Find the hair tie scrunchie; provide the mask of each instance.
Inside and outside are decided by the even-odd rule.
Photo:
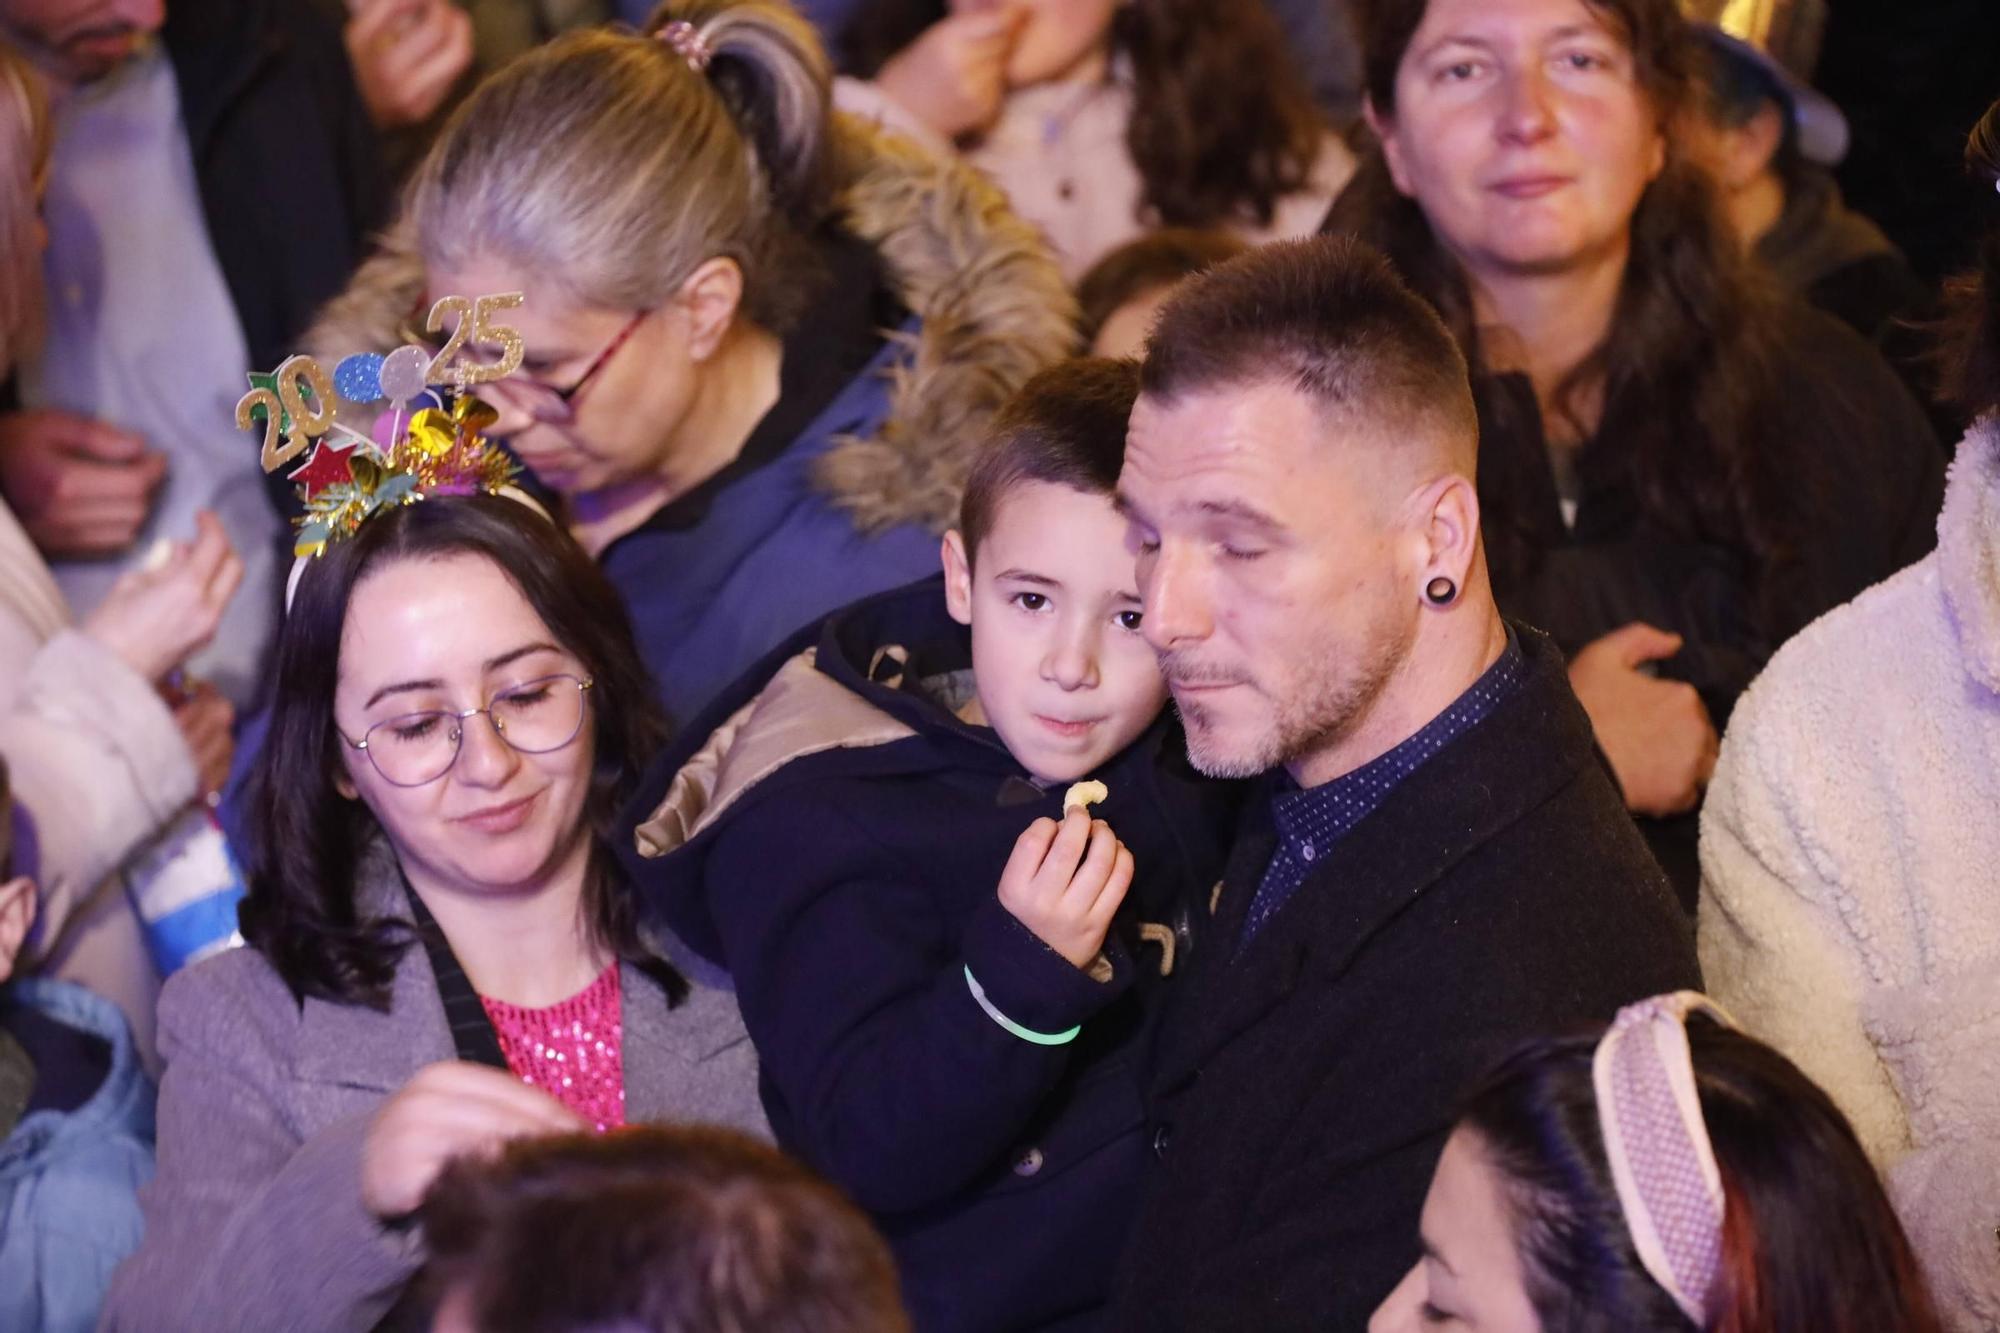
[[[697,73],[705,73],[712,58],[712,50],[697,28],[690,21],[677,19],[667,23],[656,34],[657,38],[685,60],[689,67]]]
[[[1698,992],[1682,991],[1654,997],[1623,1007],[1595,1051],[1592,1073],[1599,1120],[1614,1187],[1637,1254],[1648,1272],[1696,1326],[1705,1325],[1710,1301],[1721,1272],[1725,1203],[1721,1177],[1700,1105],[1686,1029],[1687,1018],[1698,1011],[1729,1027],[1736,1026],[1720,1008]]]

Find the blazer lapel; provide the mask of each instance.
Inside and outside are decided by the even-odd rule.
[[[404,952],[393,982],[390,1008],[386,1013],[360,1005],[339,1004],[308,998],[303,1005],[295,1070],[301,1080],[389,1094],[398,1090],[424,1065],[457,1058],[433,972],[421,946],[413,942]]]

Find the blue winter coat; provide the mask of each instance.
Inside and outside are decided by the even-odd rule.
[[[63,1333],[93,1329],[115,1266],[138,1247],[142,1226],[136,1191],[153,1175],[154,1090],[139,1063],[126,1020],[112,1003],[74,984],[43,978],[20,978],[6,988],[0,1007],[26,1009],[101,1041],[109,1050],[109,1070],[93,1095],[73,1111],[31,1110],[0,1145],[0,1329]]]
[[[904,523],[870,536],[815,481],[815,466],[840,437],[869,437],[880,430],[891,409],[891,374],[905,353],[900,343],[887,342],[808,425],[767,461],[750,456],[688,503],[677,502],[602,553],[601,564],[631,613],[640,648],[671,718],[688,718],[792,632],[856,597],[896,586],[939,569],[939,536],[918,524]]]
[[[959,722],[949,706],[969,684],[969,636],[946,615],[940,578],[865,600],[794,639],[694,723],[651,775],[632,814],[644,853],[629,858],[636,881],[683,942],[729,967],[761,1063],[765,1105],[780,1143],[841,1185],[872,1214],[894,1248],[917,1329],[933,1333],[1093,1327],[1133,1218],[1146,1157],[1140,1054],[1186,924],[1220,874],[1238,792],[1194,776],[1166,718],[1098,773],[1111,795],[1097,810],[1132,850],[1139,873],[1105,950],[1110,972],[1098,980],[1058,956],[999,906],[995,887],[1017,836],[1038,816],[1059,816],[1063,791],[1037,786],[988,729]],[[974,998],[969,973],[998,1012],[1037,1034],[1083,1027],[1073,1044],[1039,1045],[1002,1028]]]

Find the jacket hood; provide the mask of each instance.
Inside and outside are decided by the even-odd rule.
[[[737,800],[794,761],[839,750],[876,771],[918,770],[979,758],[999,770],[1018,767],[992,733],[960,722],[948,712],[970,660],[964,631],[946,615],[941,575],[858,602],[794,637],[696,719],[653,767],[632,809],[635,851],[644,860],[656,860],[682,848],[719,822]],[[918,737],[935,741],[884,755],[881,747]]]
[[[2000,412],[1990,412],[1977,421],[1961,442],[1950,470],[1943,507],[1938,522],[1938,560],[1943,594],[1956,629],[1968,672],[1989,691],[2000,692]]]
[[[957,158],[924,149],[907,139],[837,113],[830,150],[836,176],[835,215],[845,228],[877,251],[902,303],[918,318],[916,331],[890,335],[907,341],[909,354],[894,373],[890,414],[875,436],[840,439],[817,464],[819,486],[867,532],[910,522],[941,531],[956,521],[959,500],[975,449],[989,417],[1033,374],[1075,350],[1075,304],[1038,232],[1013,214],[999,189]],[[407,215],[388,228],[343,293],[324,306],[304,341],[309,351],[326,362],[361,350],[387,351],[405,341],[403,328],[423,291],[423,266]]]

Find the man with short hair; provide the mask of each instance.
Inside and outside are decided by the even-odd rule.
[[[1330,237],[1265,247],[1192,279],[1167,300],[1151,335],[1118,492],[1138,554],[1145,634],[1161,658],[1197,768],[1217,777],[1268,773],[1192,950],[1191,969],[1162,1026],[1151,1085],[1157,1171],[1120,1279],[1114,1326],[1125,1330],[1357,1329],[1416,1257],[1420,1205],[1460,1092],[1490,1060],[1535,1034],[1610,1018],[1625,1001],[1699,983],[1689,928],[1595,747],[1559,650],[1536,630],[1502,621],[1487,583],[1475,482],[1477,427],[1465,360],[1437,315],[1364,246]]]

